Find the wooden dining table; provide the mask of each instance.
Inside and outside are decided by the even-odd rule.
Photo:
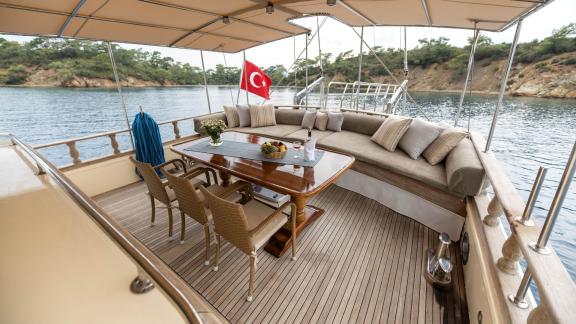
[[[289,164],[283,164],[281,159],[276,162],[259,161],[257,157],[251,159],[192,151],[186,149],[203,141],[208,141],[210,137],[203,137],[171,146],[171,151],[211,167],[218,171],[224,186],[230,185],[231,176],[268,188],[279,193],[289,195],[297,207],[297,235],[322,215],[324,210],[315,206],[307,205],[307,201],[336,181],[338,177],[351,167],[356,159],[352,156],[327,150],[318,150],[324,152],[314,166],[301,166]],[[290,246],[291,231],[287,228],[281,228],[266,245],[265,250],[277,257],[281,256]],[[237,132],[229,131],[222,134],[223,141],[228,141],[259,144],[275,140],[265,137]],[[287,145],[291,145],[285,141]]]

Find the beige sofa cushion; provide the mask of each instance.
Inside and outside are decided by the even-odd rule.
[[[284,109],[280,108],[275,110],[276,122],[278,124],[297,125],[301,125],[305,110],[297,109]]]
[[[411,119],[398,117],[394,116],[390,116],[384,121],[380,127],[374,134],[370,139],[384,148],[389,151],[395,151],[397,145],[400,140],[405,133],[408,129],[412,121]]]
[[[350,131],[366,135],[371,136],[377,131],[385,119],[385,117],[377,116],[370,116],[363,114],[358,113],[344,112],[344,120],[342,126],[342,130]]]
[[[410,126],[399,142],[398,146],[413,159],[417,159],[435,139],[439,136],[443,129],[435,124],[431,123],[419,118],[414,118]]]
[[[239,116],[239,127],[250,127],[251,119],[250,113],[250,109],[248,106],[244,105],[237,105],[237,109]]]
[[[281,125],[279,124],[274,126],[259,127],[257,128],[247,127],[230,129],[231,131],[235,131],[245,133],[281,139],[292,133],[293,133],[299,130],[302,130],[300,125]]]
[[[340,132],[342,129],[342,125],[344,120],[344,116],[343,113],[337,112],[328,112],[328,117],[327,130],[335,131],[336,132]]]
[[[352,154],[359,160],[400,174],[417,180],[450,193],[447,183],[444,165],[440,164],[433,166],[428,163],[421,157],[415,160],[413,160],[400,150],[393,152],[387,151],[377,144],[370,140],[370,136],[347,131],[343,131],[334,133],[319,140],[319,146],[345,153]]]
[[[239,115],[237,107],[233,106],[229,106],[223,105],[223,109],[225,113],[227,122],[227,127],[230,128],[239,127],[240,123]]]
[[[273,105],[269,104],[270,105],[250,105],[250,111],[251,127],[253,128],[269,126],[273,126],[276,125],[276,121],[274,109]]]
[[[314,126],[315,121],[316,117],[316,112],[312,111],[306,111],[303,118],[301,126],[305,129],[312,129]]]
[[[306,129],[301,129],[284,137],[288,138],[286,139],[303,141],[307,139],[308,134],[308,130]],[[326,130],[324,131],[319,130],[315,129],[312,129],[312,137],[317,139],[318,140],[319,140],[334,133],[334,132]]]
[[[423,153],[424,158],[432,165],[435,165],[443,161],[453,148],[463,139],[467,136],[467,133],[463,130],[452,127],[450,127],[443,130],[440,134],[437,139],[433,141]]]
[[[314,128],[321,131],[326,131],[326,129],[328,121],[328,114],[325,112],[318,111],[316,114],[316,119],[314,124]]]
[[[447,155],[445,162],[448,186],[450,190],[472,196],[476,195],[481,190],[485,175],[484,169],[479,159],[474,145],[470,139],[465,138]]]

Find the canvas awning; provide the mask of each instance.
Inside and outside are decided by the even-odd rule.
[[[337,0],[333,6],[324,0],[202,0],[0,0],[0,33],[31,35],[60,36],[76,38],[227,52],[236,52],[259,45],[306,32],[306,29],[291,22],[291,20],[311,15],[328,15],[350,26],[419,26],[465,28],[474,28],[475,22],[480,30],[500,31],[549,2],[544,0]],[[267,13],[266,6],[273,6],[273,13]]]

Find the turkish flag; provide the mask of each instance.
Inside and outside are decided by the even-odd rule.
[[[257,66],[249,61],[245,61],[244,67],[241,80],[240,88],[244,90],[264,98],[268,100],[270,99],[269,93],[270,87],[272,83],[271,79]]]

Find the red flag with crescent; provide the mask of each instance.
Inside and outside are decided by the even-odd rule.
[[[245,61],[245,63],[242,75],[240,87],[244,90],[264,98],[268,100],[270,99],[269,93],[270,87],[272,84],[270,77],[265,74],[259,67],[249,61]]]

